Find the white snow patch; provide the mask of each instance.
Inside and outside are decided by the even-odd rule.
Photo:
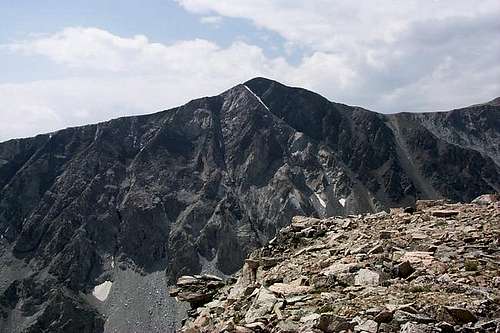
[[[344,198],[342,198],[338,200],[340,204],[344,207],[345,207],[346,199]]]
[[[112,258],[111,263],[111,268],[114,268],[115,267],[115,263],[114,256],[112,256],[111,260]]]
[[[320,203],[323,207],[324,208],[326,208],[326,204],[324,200],[320,197],[320,195],[315,193],[316,196]]]
[[[262,101],[260,97],[255,94],[248,86],[244,85],[244,87],[259,101],[269,112],[270,110],[266,104]]]
[[[107,299],[113,283],[110,281],[106,281],[101,284],[94,287],[94,289],[92,293],[94,297],[103,302]]]

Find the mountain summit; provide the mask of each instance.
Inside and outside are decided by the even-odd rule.
[[[67,129],[26,139],[12,140],[0,144],[0,327],[1,332],[91,332],[138,331],[161,332],[175,327],[183,310],[167,295],[167,287],[181,275],[205,272],[221,275],[237,272],[249,251],[267,242],[296,215],[320,217],[382,211],[391,207],[410,206],[418,199],[448,198],[454,201],[469,201],[480,194],[500,192],[500,106],[490,103],[446,112],[386,115],[331,102],[316,93],[256,77],[217,96],[194,100],[183,106],[154,114],[116,119],[103,123]]]

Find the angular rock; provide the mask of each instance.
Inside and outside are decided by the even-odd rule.
[[[393,315],[393,319],[392,320],[400,325],[412,321],[410,322],[421,323],[431,323],[436,321],[436,320],[432,318],[425,315],[411,313],[400,310],[396,310]]]
[[[475,198],[471,203],[479,205],[489,205],[500,201],[500,196],[495,194],[485,194]]]
[[[362,323],[354,327],[354,331],[357,332],[376,333],[377,333],[378,329],[378,324],[376,321],[372,320],[367,320]]]
[[[393,317],[393,312],[391,311],[385,310],[381,310],[374,318],[374,320],[378,323],[388,323],[392,321]]]
[[[400,333],[431,333],[435,332],[434,328],[431,326],[423,324],[420,324],[409,322],[407,323],[406,323],[401,326]]]
[[[433,212],[432,210],[432,215],[438,217],[444,218],[449,217],[453,217],[459,214],[459,212],[455,210],[434,210]]]
[[[404,279],[410,276],[415,270],[410,263],[411,262],[405,261],[399,264],[394,267],[394,275],[396,276]]]
[[[379,273],[368,269],[362,269],[358,271],[358,272],[355,276],[355,285],[368,286],[374,286],[378,285],[381,281],[381,277]]]
[[[274,294],[265,287],[261,287],[259,290],[257,295],[255,299],[248,310],[245,315],[245,323],[252,323],[261,318],[265,317],[272,312],[274,306],[278,300],[278,298],[274,296]]]
[[[306,293],[310,292],[312,288],[309,286],[303,286],[290,284],[280,283],[275,283],[269,287],[269,290],[279,295],[285,296],[298,295],[306,294]]]
[[[469,310],[464,308],[454,307],[445,307],[446,310],[451,316],[454,320],[456,324],[463,324],[470,323],[470,322],[474,323],[478,321],[477,317]]]

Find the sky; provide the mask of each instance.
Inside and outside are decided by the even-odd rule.
[[[416,112],[446,110],[488,101],[500,95],[500,0],[173,0],[74,0],[70,1],[0,0],[0,141],[131,115],[150,113],[181,105],[192,99],[217,94],[256,76],[264,76],[288,85],[304,87],[319,93],[331,100],[385,113],[408,111]]]

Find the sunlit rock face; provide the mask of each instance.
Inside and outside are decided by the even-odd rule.
[[[268,241],[296,215],[323,217],[384,210],[391,207],[412,205],[416,198],[432,199],[444,197],[457,201],[468,201],[480,194],[499,192],[500,107],[493,103],[443,113],[386,115],[331,102],[309,91],[287,87],[271,80],[256,78],[216,96],[195,100],[181,107],[149,115],[124,118],[0,144],[0,303],[2,314],[0,331],[21,331],[31,327],[42,329],[64,324],[54,319],[55,308],[64,308],[64,318],[80,317],[69,330],[95,332],[102,330],[113,331],[119,323],[119,330],[160,331],[176,325],[178,318],[175,302],[167,296],[166,286],[182,275],[196,274],[209,267],[212,274],[231,274],[240,268],[248,252]],[[92,296],[93,288],[106,280],[113,284],[105,301]],[[144,305],[158,292],[166,296],[149,307]]]

